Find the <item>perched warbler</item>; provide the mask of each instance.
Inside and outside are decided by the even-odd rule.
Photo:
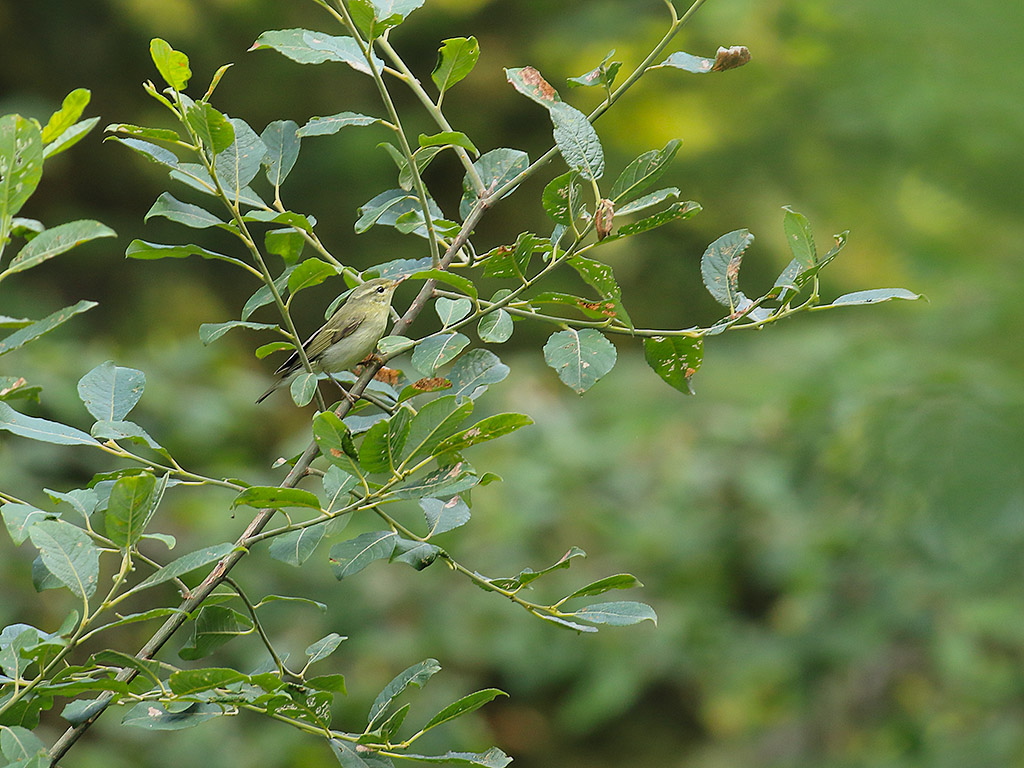
[[[307,358],[314,369],[330,374],[348,370],[375,351],[377,343],[384,335],[387,325],[393,293],[400,281],[378,277],[356,286],[343,305],[303,345]],[[278,380],[255,401],[259,404],[274,391],[289,381],[303,369],[297,351],[293,353],[277,370]]]

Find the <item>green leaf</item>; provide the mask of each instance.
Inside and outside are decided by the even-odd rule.
[[[395,698],[405,691],[410,686],[421,688],[435,674],[442,668],[436,660],[431,658],[409,667],[390,681],[375,699],[369,711],[367,730],[373,730],[382,720],[384,715]]]
[[[194,624],[192,634],[177,654],[184,660],[196,660],[210,655],[235,637],[247,634],[253,630],[253,623],[250,617],[227,607],[216,605],[206,605],[199,611]]]
[[[288,532],[274,538],[268,549],[270,556],[275,559],[296,567],[300,566],[309,559],[325,536],[327,529],[327,522]]]
[[[167,485],[168,475],[164,475],[159,484],[154,476],[149,474],[119,478],[114,485],[109,500],[105,516],[106,534],[120,548],[125,549],[137,543],[140,539],[160,502]]]
[[[500,148],[485,153],[473,164],[486,190],[496,190],[520,175],[530,164],[528,154],[518,149]],[[477,200],[472,181],[467,173],[463,180],[463,196],[460,203],[459,213],[462,218],[466,218]],[[516,189],[515,185],[501,196],[504,198]]]
[[[434,498],[419,498],[419,504],[424,513],[428,527],[426,538],[452,530],[465,524],[470,520],[471,515],[468,505],[458,496],[454,496],[446,501]]]
[[[0,401],[0,429],[5,430],[17,435],[43,442],[65,445],[83,445],[96,446],[99,444],[91,436],[77,429],[55,422],[26,416],[15,410],[5,403]]]
[[[606,624],[614,626],[625,626],[639,623],[646,620],[652,621],[656,626],[657,622],[657,615],[651,607],[643,603],[628,601],[620,601],[594,604],[587,606],[573,614],[576,618],[597,624]]]
[[[176,91],[181,91],[185,89],[191,74],[188,57],[184,53],[174,50],[167,42],[160,38],[152,38],[150,45],[150,53],[153,61],[162,78]]]
[[[243,262],[235,258],[211,251],[193,244],[180,245],[158,244],[136,239],[130,243],[125,252],[125,257],[143,260],[153,260],[163,258],[184,258],[194,255],[199,255],[206,259],[217,259],[238,265],[245,266]]]
[[[180,141],[180,136],[176,131],[169,129],[155,128],[119,123],[106,125],[104,132],[116,132],[129,134],[131,136],[168,141]]]
[[[804,215],[794,211],[788,206],[784,206],[785,214],[783,228],[794,259],[803,267],[808,269],[817,263],[817,253],[812,230],[808,221]]]
[[[623,62],[610,61],[616,50],[612,49],[597,67],[581,76],[566,78],[570,87],[581,87],[602,86],[610,88]]]
[[[91,220],[80,220],[59,225],[44,231],[29,241],[11,261],[5,273],[13,273],[29,269],[47,260],[89,241],[99,238],[116,237],[116,232],[97,221]]]
[[[451,299],[444,297],[439,297],[435,302],[435,310],[444,328],[452,325],[465,318],[472,310],[472,302],[467,298]]]
[[[353,539],[336,544],[331,548],[329,558],[334,576],[341,580],[362,570],[373,561],[389,557],[394,549],[397,535],[394,531],[371,531],[363,534]]]
[[[681,193],[679,189],[674,187],[669,187],[650,193],[628,203],[615,211],[615,216],[622,216],[634,214],[648,208],[653,207],[668,199],[678,197]]]
[[[120,626],[147,621],[158,618],[163,618],[170,615],[185,613],[177,608],[164,607],[162,608],[156,608],[141,612],[129,614],[109,623],[103,625],[104,630],[111,629]]]
[[[92,416],[99,421],[122,421],[141,398],[146,382],[145,374],[141,371],[129,368],[117,366],[110,360],[91,370],[79,380],[77,389],[81,399]]]
[[[171,674],[168,680],[168,684],[172,692],[179,696],[193,696],[198,693],[247,681],[249,677],[231,668],[207,668],[203,669],[180,670]]]
[[[738,276],[743,254],[755,238],[747,229],[739,229],[722,236],[709,245],[702,257],[701,270],[704,284],[713,297],[721,304],[729,308],[730,312],[736,312],[746,298],[738,288]]]
[[[272,342],[262,345],[255,350],[254,354],[257,359],[262,359],[276,352],[284,350],[294,351],[295,345],[289,342],[279,341],[281,342]]]
[[[333,632],[308,646],[305,650],[305,654],[308,658],[307,667],[330,656],[340,645],[344,641],[349,638]]]
[[[325,280],[338,274],[338,270],[334,266],[316,258],[310,258],[299,263],[288,279],[288,290],[294,294],[306,288],[320,284]]]
[[[88,519],[91,514],[98,508],[100,499],[95,489],[77,489],[64,493],[48,489],[43,489],[54,502],[62,502],[71,508],[84,519]]]
[[[554,127],[554,138],[559,150],[569,167],[577,171],[584,180],[595,180],[601,178],[604,172],[604,153],[598,136],[585,114],[567,104],[557,103],[551,106],[550,112]]]
[[[556,371],[563,382],[577,393],[581,395],[614,367],[617,355],[614,345],[599,332],[593,329],[569,329],[551,334],[544,348],[545,362]]]
[[[481,420],[473,426],[446,439],[439,444],[436,450],[440,452],[458,452],[478,443],[498,438],[533,423],[532,419],[524,414],[510,413],[504,413],[491,416]]]
[[[28,505],[17,503],[6,503],[0,509],[5,525],[14,544],[20,546],[27,538],[30,527],[39,521],[57,519],[57,515],[37,509]]]
[[[229,331],[236,328],[241,328],[253,330],[270,330],[279,328],[276,324],[260,323],[248,321],[229,321],[221,323],[207,323],[201,324],[199,331],[199,337],[204,346],[211,344]]]
[[[349,126],[363,126],[385,122],[379,118],[368,116],[363,114],[345,111],[328,116],[318,116],[310,118],[307,123],[297,130],[297,135],[301,137],[327,135],[333,135],[343,128]]]
[[[228,710],[216,703],[194,703],[183,709],[176,708],[156,702],[143,702],[129,708],[121,720],[121,725],[143,728],[149,730],[169,731],[190,728],[212,719],[226,715]]]
[[[773,289],[768,295],[772,296],[779,296],[781,301],[786,298],[781,295],[787,290],[798,291],[809,282],[825,267],[833,261],[846,245],[849,231],[845,231],[833,236],[835,241],[834,246],[810,268],[805,268],[795,257],[775,282]],[[786,289],[780,292],[775,289]]]
[[[418,8],[423,4],[424,0],[354,0],[351,5],[350,11],[357,26],[370,38],[377,38],[389,29],[400,24],[412,11]]]
[[[267,178],[271,185],[277,187],[282,184],[294,166],[300,150],[300,138],[297,133],[298,125],[292,120],[279,120],[269,123],[261,135],[261,139],[266,148],[266,153],[262,160],[263,164],[266,168]]]
[[[486,349],[473,349],[461,357],[453,366],[447,377],[452,382],[452,394],[456,402],[471,401],[486,392],[489,385],[500,382],[508,376],[510,368],[502,363],[498,356]]]
[[[531,66],[519,68],[505,68],[506,80],[521,94],[544,107],[550,110],[553,104],[561,103],[558,93],[543,77],[537,69]]]
[[[264,237],[266,249],[271,253],[281,256],[285,263],[290,265],[298,261],[304,248],[305,242],[303,235],[294,229],[269,230]]]
[[[651,368],[668,384],[684,394],[694,394],[690,381],[693,376],[700,368],[703,358],[703,339],[679,336],[660,337],[656,336],[644,339],[644,349],[645,359]]]
[[[479,156],[479,151],[465,133],[457,131],[446,131],[428,136],[424,134],[420,134],[418,140],[420,148],[456,146],[466,149]]]
[[[202,99],[203,102],[208,102],[213,95],[222,78],[233,65],[231,62],[223,65],[217,69]]]
[[[360,234],[377,224],[399,228],[404,233],[412,233],[422,237],[428,236],[423,222],[421,205],[418,198],[402,189],[392,189],[379,194],[358,209],[360,216],[354,227],[355,233]],[[428,198],[428,206],[433,220],[443,220],[443,214],[432,199]],[[429,257],[425,262],[429,264]],[[381,273],[382,277],[387,276]]]
[[[239,493],[232,502],[231,508],[244,505],[260,509],[267,508],[279,509],[293,507],[302,507],[321,510],[320,502],[316,495],[306,490],[295,488],[285,488],[274,486],[252,486]]]
[[[545,186],[542,196],[542,206],[549,217],[558,223],[568,227],[579,217],[584,210],[582,199],[582,185],[579,179],[579,174],[575,171],[570,171],[555,178]]]
[[[237,199],[244,188],[257,175],[268,149],[261,139],[246,122],[238,118],[231,118],[229,121],[233,128],[235,138],[231,145],[218,155],[215,160],[215,171],[224,189],[233,199]]]
[[[481,340],[486,343],[503,343],[509,339],[513,332],[513,322],[510,314],[505,309],[498,309],[483,316],[478,324],[477,333]]]
[[[400,354],[414,345],[414,341],[404,336],[386,336],[378,341],[377,348],[381,355],[387,357],[391,357]]]
[[[396,541],[394,549],[388,562],[403,562],[418,571],[423,570],[435,561],[441,550],[436,546],[429,543],[403,539],[399,537]]]
[[[517,588],[521,586],[529,584],[538,579],[557,570],[569,568],[573,560],[577,558],[586,558],[586,553],[581,548],[574,546],[565,552],[561,558],[553,564],[539,571],[535,571],[528,568],[521,571],[515,579],[503,580],[498,581],[509,581],[509,588]]]
[[[87,533],[80,528],[60,520],[46,520],[35,523],[29,530],[29,538],[39,550],[41,559],[47,570],[79,598],[89,598],[95,593],[99,572],[99,550]]]
[[[28,729],[18,726],[5,726],[0,729],[0,750],[11,766],[19,761],[28,760],[40,755],[46,757],[46,748],[43,742]],[[25,763],[23,768],[35,768],[35,766]]]
[[[437,62],[431,74],[432,79],[440,94],[442,94],[469,74],[477,63],[480,53],[479,43],[476,38],[472,36],[468,38],[461,37],[444,40],[439,50]]]
[[[508,696],[505,692],[495,688],[490,688],[475,692],[459,699],[441,710],[422,727],[421,732],[425,731],[475,710],[499,696]]]
[[[344,676],[340,674],[328,674],[309,678],[304,682],[308,687],[316,690],[327,691],[344,694],[347,693]]]
[[[173,179],[183,183],[187,186],[211,197],[219,196],[212,179],[203,166],[189,163],[180,163],[177,168],[171,171],[169,175]],[[267,204],[249,187],[245,186],[237,190],[225,181],[223,186],[231,201],[261,209],[267,208]],[[296,214],[267,212],[261,210],[265,217],[260,221],[272,221],[278,217],[285,218]],[[252,216],[259,212],[251,211],[245,216]],[[225,153],[221,153],[218,158],[223,157]]]
[[[344,470],[347,466],[346,456],[356,461],[358,457],[349,427],[333,412],[328,411],[318,414],[313,421],[313,428],[314,438],[318,445],[322,454],[333,464],[339,465]]]
[[[877,289],[860,291],[847,294],[835,299],[830,306],[847,306],[872,304],[896,299],[905,300],[916,300],[922,298],[922,294],[917,294],[902,288],[893,288],[891,289]]]
[[[317,374],[308,372],[300,372],[292,380],[289,386],[290,395],[294,403],[299,407],[303,407],[309,404],[315,396],[317,390],[318,380]]]
[[[610,196],[616,204],[625,200],[632,199],[646,188],[654,184],[664,173],[680,147],[681,141],[677,139],[671,139],[662,150],[651,150],[642,154],[631,162],[621,173],[614,184],[611,191]]]
[[[405,459],[406,465],[413,465],[434,454],[437,445],[443,440],[456,432],[459,426],[473,410],[472,402],[465,402],[460,405],[458,399],[452,395],[446,395],[438,398],[424,405],[412,420],[405,447],[408,453]]]
[[[91,92],[83,88],[79,88],[70,92],[63,100],[61,109],[53,113],[42,130],[41,137],[44,144],[48,144],[52,142],[78,121],[91,98]]]
[[[249,50],[273,49],[301,64],[316,64],[332,61],[342,62],[363,73],[370,74],[371,72],[355,40],[350,37],[334,37],[318,32],[302,29],[286,29],[263,32]],[[384,62],[374,54],[374,61],[379,71],[384,66]]]
[[[144,217],[145,222],[157,215],[192,228],[202,229],[226,224],[213,214],[199,206],[177,200],[169,192],[163,192]]]
[[[442,467],[424,478],[411,481],[395,490],[394,494],[397,499],[419,499],[428,496],[432,497],[445,498],[458,494],[475,486],[480,481],[466,462],[460,462],[454,465]]]
[[[187,553],[159,569],[130,590],[130,592],[137,592],[179,577],[206,565],[218,561],[233,551],[236,545],[228,542]]]
[[[578,589],[566,597],[564,601],[574,598],[602,594],[613,589],[630,589],[644,586],[636,577],[631,574],[615,574],[598,580]]]
[[[518,236],[514,247],[501,246],[488,253],[484,265],[484,277],[498,277],[517,278],[525,282],[533,253],[539,251],[546,252],[551,249],[550,241],[525,231]]]
[[[366,752],[357,752],[355,746],[339,739],[331,739],[329,742],[330,746],[342,768],[372,768],[369,762],[363,759],[362,755],[368,756],[372,753]]]
[[[126,146],[145,157],[150,161],[168,168],[175,169],[179,167],[179,160],[173,152],[163,147],[139,139],[114,136],[107,139]]]
[[[206,102],[198,102],[189,106],[186,112],[186,119],[189,125],[198,136],[202,145],[214,156],[226,150],[235,140],[234,128],[225,115]]]
[[[478,292],[476,287],[470,279],[447,270],[430,269],[415,272],[409,276],[410,279],[421,280],[433,279],[448,284],[474,298],[478,298]]]
[[[450,751],[442,755],[426,755],[403,753],[403,757],[415,761],[429,763],[442,763],[451,765],[472,767],[477,766],[484,768],[503,768],[512,762],[512,758],[508,756],[498,748],[494,747],[483,753],[457,752]]]
[[[66,307],[24,327],[0,340],[0,355],[13,351],[60,326],[74,316],[99,305],[95,302],[84,300],[71,306]]]
[[[40,129],[37,124],[18,115],[13,114],[0,117],[0,238],[6,238],[10,221],[34,192],[41,178],[43,161],[43,144]]]
[[[688,219],[700,212],[702,208],[699,204],[693,201],[680,201],[673,204],[658,213],[627,225],[620,227],[616,233],[602,240],[600,244],[606,244],[622,238],[642,233],[679,219]]]
[[[426,375],[431,375],[440,367],[454,359],[471,342],[464,334],[456,333],[439,333],[425,339],[414,349],[411,362],[416,369]]]
[[[44,147],[43,154],[44,158],[49,158],[70,148],[76,144],[89,133],[99,121],[99,117],[94,117],[74,124],[71,126],[52,141]]]
[[[375,423],[363,439],[359,452],[359,464],[367,473],[376,473],[389,472],[397,469],[401,463],[400,457],[410,431],[410,423],[413,418],[413,411],[407,407],[402,407],[389,419]]]

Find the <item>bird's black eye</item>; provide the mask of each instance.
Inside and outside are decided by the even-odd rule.
[[[378,286],[378,287],[376,290],[377,292],[382,294],[385,292],[385,288],[382,286]]]

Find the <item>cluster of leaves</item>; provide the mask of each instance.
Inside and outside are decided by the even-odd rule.
[[[270,601],[307,599],[272,595],[253,602],[227,572],[256,545],[267,539],[270,556],[297,567],[307,562],[326,540],[338,538],[352,515],[376,516],[382,527],[332,544],[327,557],[336,579],[348,578],[381,559],[422,570],[438,560],[487,591],[501,595],[540,619],[579,632],[656,620],[654,609],[634,601],[587,602],[586,598],[642,585],[631,573],[608,576],[544,603],[525,599],[539,580],[567,567],[584,552],[573,546],[555,565],[505,578],[488,577],[461,564],[436,538],[469,522],[473,490],[499,478],[476,469],[463,455],[475,444],[503,437],[533,422],[525,414],[501,412],[464,427],[479,397],[509,374],[499,357],[461,332],[473,324],[481,344],[498,345],[510,339],[517,321],[532,320],[557,326],[543,347],[544,359],[566,385],[581,395],[612,370],[617,356],[609,334],[644,338],[646,360],[664,381],[685,393],[702,360],[704,338],[731,329],[761,327],[797,312],[916,295],[899,291],[865,292],[818,305],[818,272],[840,253],[845,235],[820,259],[805,217],[788,210],[784,224],[795,258],[769,292],[752,301],[737,288],[740,259],[754,237],[742,229],[712,242],[701,261],[704,283],[729,314],[710,328],[639,329],[632,323],[611,266],[595,257],[595,249],[695,215],[701,207],[670,186],[649,191],[666,172],[680,141],[638,156],[604,189],[605,155],[592,123],[650,68],[688,17],[672,8],[669,33],[618,87],[613,87],[622,65],[609,54],[596,68],[568,83],[605,89],[605,102],[589,116],[572,107],[533,66],[505,70],[511,87],[549,111],[554,147],[535,161],[514,147],[480,153],[472,140],[450,124],[441,109],[445,93],[470,74],[480,54],[474,37],[443,40],[432,76],[438,95],[431,97],[389,43],[388,35],[422,0],[317,0],[347,31],[339,37],[299,28],[262,33],[252,48],[275,50],[302,64],[343,63],[374,80],[387,114],[382,117],[346,112],[305,121],[275,120],[260,132],[215,108],[211,100],[229,65],[220,68],[199,100],[185,93],[192,76],[188,57],[159,38],[151,42],[151,57],[167,87],[143,86],[175,119],[175,128],[109,125],[110,137],[157,164],[202,205],[163,192],[147,213],[198,230],[217,228],[236,238],[241,257],[198,245],[131,241],[125,255],[138,260],[194,256],[225,261],[256,280],[255,290],[235,320],[202,325],[199,339],[207,345],[237,327],[275,336],[255,353],[293,352],[305,370],[290,387],[296,405],[317,402],[308,449],[287,461],[288,475],[277,487],[206,476],[187,469],[140,425],[126,419],[146,386],[144,373],[105,362],[79,380],[79,395],[95,421],[89,432],[0,406],[0,429],[37,441],[94,448],[134,466],[96,475],[86,488],[47,492],[55,510],[1,494],[3,519],[16,545],[29,541],[40,551],[32,570],[37,589],[66,587],[80,603],[55,634],[18,624],[0,632],[0,719],[9,761],[40,759],[44,749],[29,731],[55,699],[99,692],[96,699],[72,701],[61,714],[73,727],[50,755],[57,758],[111,703],[130,705],[122,722],[154,729],[177,729],[241,710],[260,713],[326,739],[345,768],[389,765],[391,757],[501,767],[509,761],[501,751],[412,756],[407,749],[425,732],[502,695],[495,689],[480,690],[447,706],[407,739],[397,737],[409,705],[391,711],[392,702],[410,686],[420,686],[440,667],[431,659],[407,669],[376,698],[363,733],[332,729],[331,704],[345,684],[340,674],[308,675],[308,667],[330,655],[344,638],[333,634],[308,646],[304,667],[292,670],[261,626],[258,610]],[[306,137],[330,135],[350,126],[375,126],[392,133],[380,146],[396,162],[397,183],[358,208],[355,232],[386,226],[424,241],[429,255],[372,265],[360,272],[333,256],[316,234],[316,217],[287,208],[281,192]],[[422,287],[414,302],[339,402],[328,408],[290,312],[302,290],[340,276],[348,287],[370,275],[408,278]],[[12,233],[33,237],[0,278],[110,231],[93,221],[49,229],[12,217],[34,186],[46,148],[67,146],[96,121],[77,123],[80,99],[69,101],[44,130],[15,116],[0,122],[1,247]],[[231,491],[231,507],[250,506],[259,512],[238,539],[162,562],[143,551],[153,540],[173,549],[173,537],[148,531],[168,489],[199,483]],[[541,203],[554,225],[549,233],[526,232],[485,249],[472,241],[480,217],[558,156],[569,168],[545,185]],[[187,670],[154,658],[165,642],[186,623],[191,633],[177,655],[188,662],[206,657],[237,636],[251,635],[265,646],[268,663],[250,672],[214,667]],[[73,665],[68,658],[81,643],[127,623],[165,620],[141,652],[105,651]],[[464,166],[458,214],[445,215],[421,177],[428,163],[447,150]],[[392,103],[385,74],[413,90],[439,129],[411,142]],[[702,74],[743,65],[750,53],[738,46],[706,59],[676,51],[659,65]],[[115,610],[125,599],[167,583],[177,583],[185,601],[124,615]],[[8,322],[25,326],[4,340],[1,355],[75,314],[69,307],[59,319]],[[537,289],[559,267],[569,268],[593,293],[588,296]],[[431,301],[441,330],[415,338],[408,330]],[[505,279],[506,285],[485,300],[476,286],[479,278]],[[102,560],[120,563],[108,589],[99,590]],[[216,563],[199,586],[188,587],[181,577]],[[278,312],[274,323],[250,319],[268,305]],[[314,491],[296,485],[310,475],[319,481]],[[375,381],[385,359],[395,366]],[[282,512],[285,524],[267,527]]]
[[[90,240],[115,236],[115,232],[98,221],[80,220],[47,228],[41,221],[17,215],[40,184],[45,161],[76,144],[95,126],[99,118],[80,119],[90,100],[90,91],[80,88],[71,92],[43,127],[34,119],[15,114],[0,117],[0,283],[14,274],[25,271]],[[96,306],[95,302],[82,300],[38,320],[0,315],[0,328],[15,330],[0,341],[0,357],[15,350],[61,325],[72,317]],[[26,381],[23,376],[0,376],[0,416],[8,414],[11,410],[5,401],[24,399],[38,401],[41,388]],[[3,252],[18,239],[25,240],[24,245],[4,264]]]

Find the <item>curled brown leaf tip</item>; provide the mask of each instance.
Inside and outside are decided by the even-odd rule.
[[[612,229],[614,214],[614,204],[610,199],[602,198],[599,202],[595,214],[595,227],[598,240],[602,240],[610,234]]]
[[[440,377],[434,377],[432,378],[423,378],[418,380],[411,385],[415,389],[424,392],[431,392],[451,388],[452,384],[450,380]]]
[[[734,46],[727,48],[723,47],[719,47],[711,71],[723,71],[741,66],[747,63],[751,60],[751,55],[747,46]]]

